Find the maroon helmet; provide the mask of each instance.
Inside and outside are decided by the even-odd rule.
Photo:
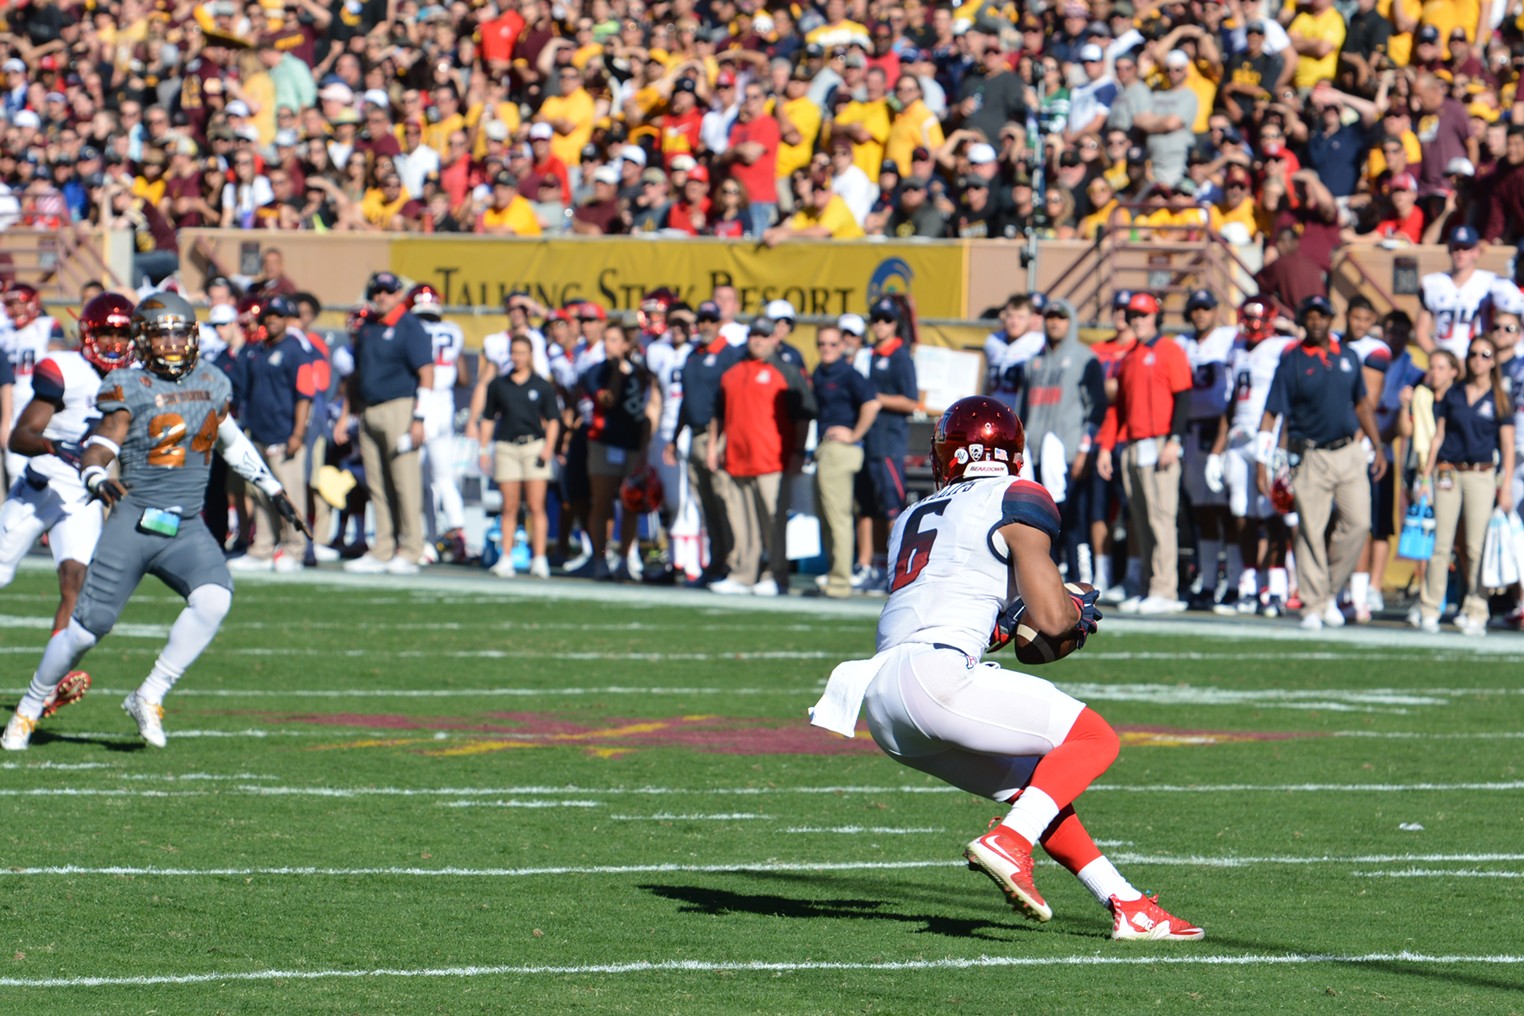
[[[660,287],[646,293],[642,298],[637,315],[639,327],[644,331],[657,332],[666,330],[667,315],[677,300],[676,294],[669,287]]]
[[[413,287],[407,294],[406,303],[409,310],[416,315],[436,319],[442,317],[443,300],[438,290],[429,284],[420,284]]]
[[[128,366],[133,362],[134,344],[132,333],[132,316],[136,305],[128,298],[116,293],[103,293],[91,299],[83,308],[79,320],[79,332],[81,339],[80,354],[103,375],[111,370]]]
[[[946,410],[936,425],[930,445],[933,476],[938,489],[966,476],[1015,475],[1020,468],[1025,446],[1024,427],[1011,409],[999,401],[983,396],[974,396],[958,400]]]
[[[1281,468],[1276,473],[1272,481],[1269,498],[1275,511],[1282,515],[1287,515],[1295,511],[1292,477],[1289,469]]]
[[[1239,310],[1239,322],[1241,331],[1247,343],[1251,348],[1274,333],[1275,312],[1272,305],[1264,300],[1255,297],[1246,300]]]
[[[40,294],[36,288],[26,283],[12,283],[4,289],[3,302],[6,313],[15,328],[23,328],[42,315],[42,308]]]
[[[247,341],[255,343],[264,343],[268,337],[268,330],[262,322],[270,295],[256,292],[252,292],[239,299],[236,308],[241,329]]]
[[[620,488],[621,503],[626,511],[637,514],[644,514],[659,510],[664,500],[664,485],[655,467],[648,464],[640,470],[625,478]]]

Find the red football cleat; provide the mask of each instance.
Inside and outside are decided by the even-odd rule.
[[[91,678],[88,673],[81,671],[71,671],[63,678],[50,696],[45,700],[41,716],[45,718],[51,716],[61,708],[79,701],[86,693],[91,685]]]
[[[1146,896],[1130,901],[1123,901],[1112,895],[1110,902],[1114,916],[1112,939],[1117,940],[1154,940],[1177,941],[1198,940],[1204,938],[1204,930],[1167,912],[1158,906],[1157,896]]]
[[[1017,836],[1004,826],[996,825],[991,831],[969,843],[964,853],[970,869],[983,872],[999,886],[1015,908],[1039,922],[1051,920],[1052,911],[1036,888],[1032,878],[1033,863],[1029,847]]]

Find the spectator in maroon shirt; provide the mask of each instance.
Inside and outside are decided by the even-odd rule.
[[[608,165],[600,167],[593,172],[593,198],[573,212],[572,232],[581,235],[611,235],[624,233],[622,213],[617,196],[619,177],[618,171]]]
[[[1299,254],[1301,239],[1295,227],[1289,224],[1279,227],[1275,237],[1275,246],[1278,256],[1255,276],[1262,298],[1274,300],[1286,316],[1292,316],[1305,298],[1312,296],[1326,296],[1326,284],[1323,272],[1308,259]]]
[[[1520,236],[1524,220],[1524,126],[1515,126],[1508,129],[1504,157],[1485,183],[1484,189],[1489,196],[1488,213],[1483,235],[1489,242],[1513,244]]]

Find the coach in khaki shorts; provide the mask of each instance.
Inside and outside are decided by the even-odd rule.
[[[336,444],[346,442],[350,415],[358,410],[361,415],[360,444],[375,520],[375,540],[367,554],[344,565],[346,572],[416,574],[423,548],[422,483],[419,452],[424,436],[423,421],[434,398],[449,395],[433,391],[433,352],[429,336],[419,319],[406,310],[403,282],[390,272],[376,272],[365,288],[370,310],[353,337],[355,368],[347,383],[342,411],[334,430]]]
[[[877,416],[880,407],[874,386],[844,356],[844,344],[839,327],[825,326],[816,333],[819,361],[812,378],[817,404],[817,444],[814,454],[817,509],[830,565],[823,594],[833,598],[848,598],[851,594],[850,578],[854,554],[853,493],[856,476],[864,464],[863,438]]]
[[[547,534],[546,493],[552,476],[551,449],[557,446],[560,428],[560,409],[553,385],[533,370],[533,345],[528,337],[520,334],[511,340],[509,353],[511,369],[493,379],[487,388],[477,439],[484,450],[490,446],[492,474],[503,496],[502,518],[506,546],[516,525],[521,496],[529,510],[532,557],[530,572],[534,577],[549,578],[549,569],[545,554]],[[510,555],[504,554],[492,571],[501,577],[514,574]],[[487,467],[487,452],[483,452],[483,468]]]

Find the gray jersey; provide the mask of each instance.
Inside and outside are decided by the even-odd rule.
[[[177,382],[143,369],[120,369],[110,372],[102,382],[97,399],[97,410],[103,416],[125,408],[132,417],[118,457],[129,500],[135,506],[171,509],[183,517],[197,516],[202,510],[212,457],[215,453],[218,427],[231,399],[231,386],[224,373],[203,360]]]

